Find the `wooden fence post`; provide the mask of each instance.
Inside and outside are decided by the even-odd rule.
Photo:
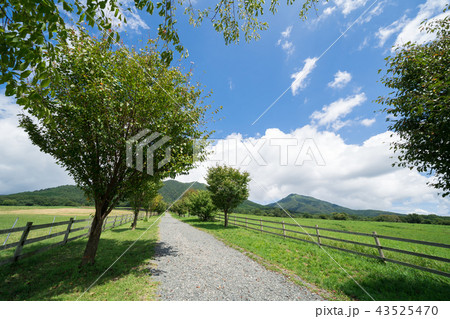
[[[262,219],[260,217],[260,229],[262,233],[263,230]]]
[[[107,221],[109,217],[106,217],[103,223],[103,230],[102,231],[104,232],[106,227]]]
[[[247,217],[245,219],[245,227],[248,228]]]
[[[17,247],[16,248],[14,255],[14,261],[18,261],[17,260],[20,255],[25,242],[31,229],[31,227],[33,223],[31,222],[27,222],[26,227],[22,234],[21,238]]]
[[[286,233],[284,219],[282,222],[283,234],[284,238],[286,238]]]
[[[374,230],[373,234],[375,241],[376,244],[378,249],[379,255],[382,261],[384,262],[385,260],[384,251],[383,253],[382,247],[380,243],[379,239],[376,232]]]
[[[321,246],[321,241],[320,236],[319,229],[318,225],[315,225],[317,237],[317,241],[319,246]]]
[[[117,214],[114,219],[114,221],[112,227],[113,228],[114,228],[116,223],[117,218]]]
[[[64,239],[64,244],[66,244],[69,236],[70,232],[74,219],[75,218],[70,218],[69,223],[67,227],[67,228]]]

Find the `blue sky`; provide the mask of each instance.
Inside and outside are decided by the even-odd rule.
[[[276,15],[268,14],[264,18],[269,24],[269,30],[261,32],[261,39],[257,41],[226,45],[221,35],[216,33],[208,21],[197,29],[189,25],[179,8],[178,25],[181,41],[190,54],[188,59],[173,63],[189,70],[192,66],[194,73],[193,81],[197,81],[213,92],[210,102],[215,106],[223,106],[219,120],[209,125],[217,142],[212,149],[216,154],[187,176],[177,178],[182,181],[203,181],[207,167],[223,161],[230,163],[230,154],[237,153],[238,160],[233,160],[231,164],[250,172],[252,178],[250,199],[263,203],[277,200],[291,193],[308,195],[357,209],[374,208],[406,213],[434,213],[449,215],[450,201],[439,197],[436,190],[425,185],[430,178],[406,169],[393,168],[389,144],[391,132],[387,132],[386,115],[378,111],[382,107],[373,101],[388,92],[379,81],[378,69],[385,67],[384,58],[392,53],[391,47],[410,41],[424,42],[431,38],[418,31],[418,24],[425,18],[441,17],[446,0],[331,0],[327,3],[318,5],[318,13],[311,12],[306,22],[298,19],[298,5],[286,7],[283,2]],[[23,132],[14,128],[16,108],[13,99],[0,95],[3,112],[0,116],[0,147],[7,150],[0,160],[0,193],[4,194],[66,184],[72,182],[63,170],[57,167],[51,158],[42,154],[28,142]],[[128,15],[128,24],[122,27],[125,44],[138,46],[149,37],[155,37],[156,19],[143,13],[139,14]],[[199,0],[193,5],[201,9],[210,2]],[[24,180],[17,182],[18,171],[23,171]],[[251,151],[257,150],[259,161]],[[35,155],[23,158],[25,153]]]

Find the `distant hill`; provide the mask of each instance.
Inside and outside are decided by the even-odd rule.
[[[30,192],[25,192],[8,195],[0,195],[0,205],[8,205],[31,206],[35,205],[42,206],[78,206],[93,205],[93,203],[88,201],[82,191],[77,186],[71,185],[67,185]],[[400,215],[395,213],[376,210],[355,210],[317,199],[312,197],[295,194],[291,194],[277,202],[284,208],[294,214],[308,213],[309,214],[330,214],[334,212],[342,212],[353,215],[372,217],[382,214]],[[173,180],[166,180],[159,192],[163,197],[164,201],[171,203],[180,197],[183,192],[190,187],[196,190],[205,190],[207,185],[197,182],[193,183],[184,183]],[[236,208],[236,212],[245,213],[256,211],[274,212],[276,210],[280,210],[276,202],[267,205],[263,205],[247,200]],[[125,201],[118,204],[125,207],[129,204]]]
[[[0,195],[0,205],[19,206],[79,206],[92,205],[92,202],[88,201],[81,189],[74,185],[66,185],[57,187],[39,190],[8,195]]]
[[[317,199],[313,197],[295,194],[291,194],[286,197],[278,201],[278,202],[266,205],[266,207],[274,207],[272,208],[280,207],[276,204],[279,203],[283,208],[295,213],[323,214],[330,214],[335,212],[368,217],[374,217],[382,214],[387,215],[402,215],[396,213],[384,211],[376,210],[355,210],[324,201]]]
[[[178,199],[183,193],[187,189],[191,186],[192,183],[185,183],[179,182],[175,180],[166,180],[168,181],[164,181],[164,185],[159,191],[159,192],[163,197],[164,201],[168,202],[166,203],[171,203]],[[200,190],[204,190],[206,189],[206,185],[201,183],[196,182],[192,185],[191,189]]]

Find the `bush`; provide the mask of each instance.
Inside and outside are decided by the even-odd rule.
[[[332,213],[332,219],[337,220],[347,220],[349,219],[349,215],[345,213]]]
[[[210,192],[206,191],[199,191],[191,194],[188,198],[188,204],[190,211],[191,215],[198,216],[200,220],[205,221],[210,221],[214,220],[215,212],[216,214],[217,209],[212,202]]]

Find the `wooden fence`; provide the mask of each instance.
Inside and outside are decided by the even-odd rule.
[[[12,234],[22,232],[19,240],[13,243],[7,244],[5,239],[4,245],[0,246],[0,252],[9,249],[16,248],[12,257],[0,260],[0,266],[6,264],[17,262],[17,261],[65,244],[88,235],[91,228],[92,218],[76,220],[72,217],[68,221],[64,221],[53,223],[33,225],[33,222],[28,222],[26,226],[9,229],[0,229],[0,235],[7,234],[7,239]],[[121,215],[109,216],[105,219],[102,228],[102,232],[132,221],[134,217],[134,213]],[[50,244],[24,253],[22,251],[24,246],[51,239],[56,237],[62,237],[62,240]],[[48,229],[51,228],[48,234],[32,238],[28,238],[31,231]],[[62,228],[59,226],[66,226],[65,230],[51,233],[52,228]],[[84,230],[88,230],[84,233],[71,237],[70,235]],[[145,215],[143,212],[139,214],[138,219],[143,219]],[[80,227],[75,227],[82,223],[88,223]]]
[[[268,220],[237,216],[228,216],[229,224],[261,232],[314,244],[319,246],[326,247],[366,257],[377,259],[385,262],[389,262],[413,268],[448,277],[450,277],[450,273],[435,269],[425,267],[394,259],[385,257],[385,251],[389,251],[446,263],[450,262],[448,258],[437,256],[386,246],[381,244],[380,239],[392,241],[403,242],[415,244],[449,249],[450,245],[441,243],[430,242],[412,239],[394,237],[390,236],[380,235],[375,232],[371,234],[318,227],[318,225],[314,226],[309,226]],[[373,254],[366,252],[357,251],[324,243],[323,239],[334,242],[338,242],[371,248],[376,251]],[[367,243],[324,235],[322,232],[331,232],[351,235],[354,237],[373,237],[373,244]],[[287,225],[299,229],[303,228],[314,230],[310,233],[304,232],[288,228]],[[223,222],[224,214],[217,214],[215,218]],[[294,237],[299,235],[303,235],[309,239]],[[448,256],[449,250],[445,250],[445,255]],[[281,225],[277,227],[269,225]]]

